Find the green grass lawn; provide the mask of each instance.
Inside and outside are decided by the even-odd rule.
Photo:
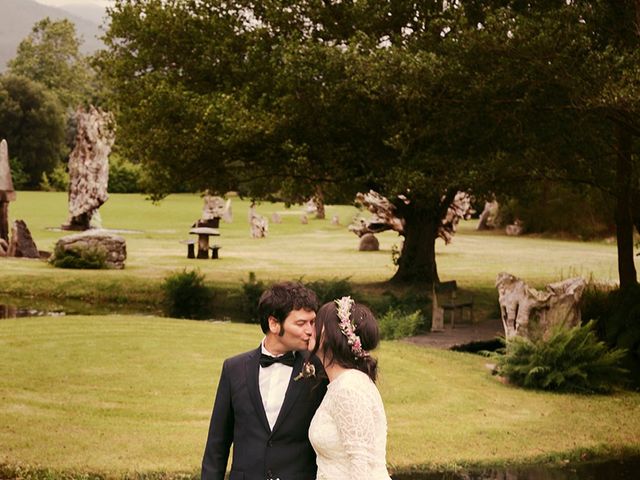
[[[213,322],[200,322],[136,316],[53,317],[0,320],[0,464],[31,470],[50,469],[67,474],[92,472],[117,477],[127,474],[156,472],[197,474],[199,467],[215,390],[223,358],[256,347],[261,337],[258,326]],[[476,355],[428,349],[400,342],[383,342],[378,354],[381,371],[379,385],[385,404],[389,424],[388,459],[391,470],[398,472],[416,467],[433,469],[463,466],[577,459],[583,454],[640,453],[640,393],[620,393],[610,396],[561,395],[525,391],[499,383],[484,366],[485,359]]]
[[[189,227],[201,215],[202,201],[198,195],[171,195],[156,206],[139,195],[114,194],[100,210],[104,227],[123,231],[127,241],[128,259],[125,271],[75,271],[56,269],[41,261],[0,258],[0,269],[3,275],[0,294],[82,298],[97,301],[120,303],[157,303],[160,283],[167,274],[187,268],[199,268],[210,285],[236,292],[250,271],[256,272],[258,279],[267,281],[302,277],[311,280],[349,277],[356,284],[374,296],[389,287],[383,283],[396,271],[391,258],[392,245],[401,245],[401,237],[390,231],[378,235],[382,249],[377,252],[357,252],[358,238],[346,229],[357,210],[350,206],[327,206],[327,220],[310,219],[308,226],[300,224],[301,207],[286,208],[281,204],[264,203],[258,206],[258,212],[269,218],[273,212],[279,212],[283,220],[281,224],[271,224],[268,238],[256,240],[250,238],[247,218],[248,202],[233,198],[234,223],[221,223],[221,236],[215,241],[222,246],[219,261],[186,259],[186,246],[178,242],[188,238]],[[506,271],[521,277],[534,286],[576,275],[603,281],[615,281],[617,277],[616,245],[610,243],[569,241],[527,237],[508,237],[496,232],[476,232],[475,221],[462,222],[452,244],[446,246],[439,240],[436,247],[439,272],[442,280],[456,279],[460,287],[471,290],[479,296],[480,317],[495,314],[493,306],[497,297],[493,282],[499,272]],[[25,219],[40,250],[52,250],[55,240],[69,232],[54,231],[68,219],[66,193],[34,192],[18,192],[17,201],[10,205],[10,218]],[[330,217],[339,215],[342,226],[331,226]]]

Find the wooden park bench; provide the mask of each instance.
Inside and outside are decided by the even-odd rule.
[[[446,320],[446,312],[450,310],[451,327],[454,328],[455,322],[456,311],[460,310],[460,319],[464,320],[464,312],[466,308],[469,313],[469,321],[473,323],[473,297],[469,294],[460,295],[457,288],[457,281],[449,281],[441,282],[435,285],[433,291],[433,302],[434,312],[437,308],[442,310],[442,321]]]

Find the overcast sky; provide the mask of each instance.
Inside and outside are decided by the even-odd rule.
[[[107,6],[113,3],[113,0],[36,0],[37,2],[42,4],[56,7],[66,5],[73,4],[88,5],[92,5]]]

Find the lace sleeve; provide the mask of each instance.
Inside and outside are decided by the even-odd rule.
[[[375,440],[375,400],[368,390],[349,385],[336,392],[331,410],[343,445],[350,462],[350,479],[357,480],[366,480],[371,478],[370,470],[375,458],[374,450]]]

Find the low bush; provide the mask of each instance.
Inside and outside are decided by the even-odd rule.
[[[204,275],[200,274],[197,270],[187,271],[186,269],[181,272],[175,273],[168,276],[164,281],[161,286],[163,293],[163,309],[165,316],[176,318],[203,319],[211,318],[213,298],[213,291],[204,284]]]
[[[423,317],[428,318],[431,312],[431,300],[427,288],[418,291],[412,290],[408,290],[399,295],[389,290],[383,292],[382,295],[377,295],[369,300],[368,304],[379,316],[391,309],[400,310],[406,312],[411,312],[420,310]]]
[[[412,314],[397,308],[390,308],[386,313],[378,318],[381,338],[388,340],[407,337],[415,335],[421,330],[424,325],[424,318],[420,310],[416,310]]]
[[[67,191],[68,189],[70,180],[69,175],[64,164],[60,163],[48,174],[43,171],[39,188],[43,191]]]
[[[242,289],[243,293],[243,299],[242,306],[248,323],[259,323],[260,321],[258,309],[258,304],[260,297],[266,288],[264,282],[258,281],[254,272],[249,272],[249,277],[247,282],[243,281]]]
[[[628,353],[623,360],[623,366],[631,372],[630,379],[635,388],[640,389],[640,286],[630,287],[627,291],[623,292],[618,289],[607,286],[589,285],[583,295],[581,302],[582,317],[596,320],[596,331],[600,339],[605,341],[612,348],[624,348]]]
[[[578,326],[570,329],[559,327],[553,330],[549,338],[534,341],[518,336],[507,342],[506,347],[498,354],[490,355],[497,361],[496,372],[505,377],[513,384],[527,388],[563,392],[590,393],[605,393],[626,382],[628,371],[621,367],[621,363],[626,353],[622,348],[609,350],[606,344],[598,339],[595,333],[595,323],[592,321],[583,326]]]
[[[335,278],[328,280],[319,280],[311,282],[306,282],[305,286],[315,292],[318,298],[319,306],[345,296],[354,296],[354,290],[348,278],[339,279]]]
[[[112,193],[136,193],[142,191],[141,184],[141,169],[140,165],[136,164],[117,154],[111,154],[109,161],[109,175],[108,190]]]
[[[70,248],[66,249],[60,245],[54,248],[54,253],[49,261],[54,267],[72,269],[102,269],[107,268],[106,264],[107,254],[105,249],[100,247],[78,248]]]

